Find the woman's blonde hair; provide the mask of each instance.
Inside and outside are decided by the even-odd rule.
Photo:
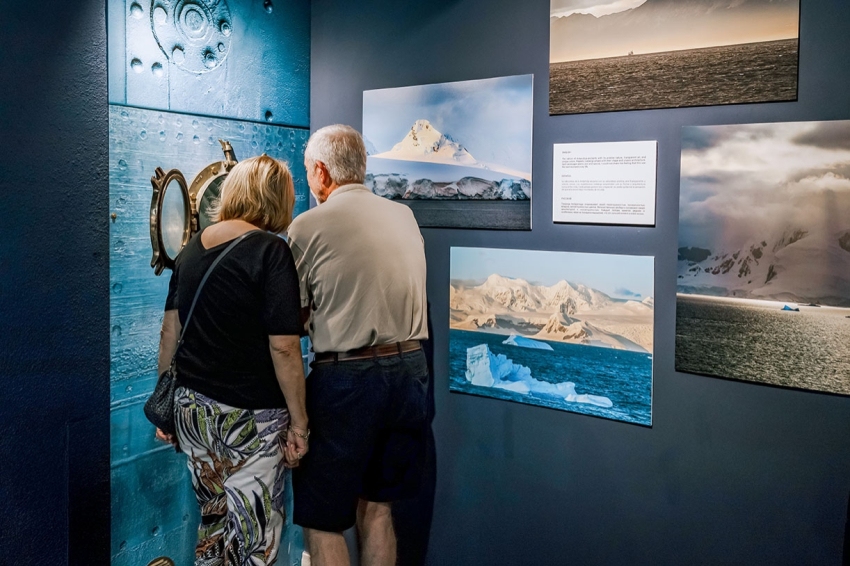
[[[291,223],[295,199],[293,179],[290,171],[286,163],[263,154],[263,155],[246,159],[233,167],[222,184],[220,201],[211,216],[215,222],[227,220],[244,220],[268,232],[279,233],[285,231]]]

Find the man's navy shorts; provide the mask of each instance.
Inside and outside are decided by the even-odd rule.
[[[429,427],[427,397],[429,374],[424,353],[420,350],[385,357],[349,361],[314,363],[306,382],[306,405],[310,428],[309,451],[293,473],[294,523],[306,528],[340,533],[354,525],[359,498],[375,502],[388,502],[415,496],[418,492],[426,451],[426,434]]]

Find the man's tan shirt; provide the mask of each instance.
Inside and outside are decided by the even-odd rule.
[[[298,216],[289,228],[289,239],[300,281],[302,306],[312,308],[309,332],[315,352],[343,352],[361,347],[427,338],[426,269],[423,240],[414,216],[408,207],[375,195],[365,185],[352,184],[339,187],[330,194],[326,202]]]

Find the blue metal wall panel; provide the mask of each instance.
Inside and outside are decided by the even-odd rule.
[[[156,382],[156,357],[164,302],[170,271],[157,278],[150,266],[149,208],[152,191],[150,179],[156,167],[181,169],[189,182],[207,164],[224,159],[218,139],[230,140],[238,160],[263,153],[289,162],[293,171],[296,193],[296,215],[309,207],[309,195],[303,163],[303,152],[309,134],[308,130],[258,123],[197,116],[111,105],[109,119],[109,159],[110,213],[115,215],[110,224],[111,429],[112,487],[112,547],[113,565],[143,566],[156,556],[169,555],[182,565],[191,562],[198,516],[184,457],[154,440],[152,426],[145,420],[141,407]],[[300,561],[301,533],[291,528],[282,547],[292,546],[296,564]]]
[[[109,4],[109,103],[306,127],[309,126],[310,43],[310,3],[306,0],[141,0],[111,0]]]

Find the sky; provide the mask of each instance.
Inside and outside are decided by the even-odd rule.
[[[550,5],[550,16],[555,17],[564,16],[568,16],[574,13],[590,14],[597,17],[619,12],[637,7],[646,2],[646,0],[610,0],[606,1],[592,0],[551,0]]]
[[[700,247],[718,252],[743,245],[755,239],[769,239],[789,228],[840,230],[850,228],[850,121],[827,121],[744,125],[684,127],[682,133],[679,246]]]
[[[531,172],[532,122],[532,74],[508,77],[364,91],[363,104],[363,134],[375,147],[378,153],[387,151],[403,139],[416,120],[427,119],[440,133],[448,135],[465,147],[477,161],[497,164],[521,171]]]
[[[481,282],[494,273],[506,277],[523,279],[531,283],[551,286],[563,279],[575,284],[580,283],[603,292],[613,297],[639,300],[654,295],[654,258],[650,256],[635,256],[565,252],[452,247],[451,253],[450,279]]]

